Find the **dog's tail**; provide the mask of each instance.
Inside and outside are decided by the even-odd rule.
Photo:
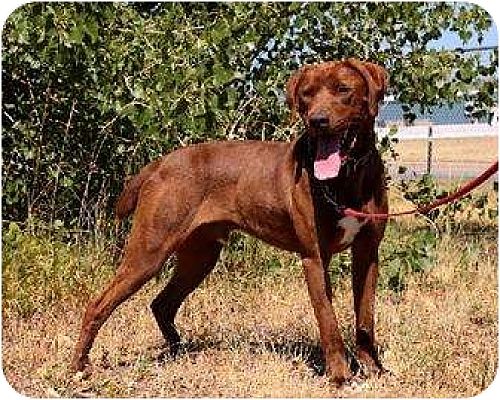
[[[115,210],[115,215],[117,222],[118,222],[124,219],[134,211],[137,205],[140,190],[143,184],[158,168],[161,160],[159,159],[145,166],[138,174],[133,176],[127,180],[125,186],[116,203]]]

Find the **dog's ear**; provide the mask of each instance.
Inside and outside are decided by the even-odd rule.
[[[297,116],[298,110],[298,101],[297,99],[299,84],[304,73],[307,68],[308,67],[304,66],[294,73],[289,79],[286,86],[286,101],[290,109],[291,113],[291,123],[295,122]]]
[[[348,65],[358,71],[363,77],[367,83],[368,87],[368,102],[369,112],[372,117],[376,116],[378,112],[378,103],[382,100],[388,84],[388,74],[386,70],[379,65],[373,63],[352,58],[346,60]]]

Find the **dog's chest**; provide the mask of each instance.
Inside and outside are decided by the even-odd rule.
[[[339,251],[347,247],[352,243],[354,239],[361,229],[366,223],[366,220],[361,220],[355,217],[351,216],[347,216],[342,218],[337,222],[336,229],[336,233],[331,247],[334,252]]]

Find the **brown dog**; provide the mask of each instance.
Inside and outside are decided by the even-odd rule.
[[[386,223],[372,220],[360,220],[342,215],[342,207],[346,206],[372,213],[387,213],[387,204],[383,164],[375,148],[374,119],[386,85],[386,71],[376,64],[349,59],[304,67],[292,76],[287,86],[287,99],[292,111],[298,111],[306,126],[306,133],[290,143],[249,141],[199,144],[177,150],[146,166],[126,186],[117,204],[117,215],[120,219],[135,211],[132,230],[120,265],[113,280],[100,296],[88,305],[72,361],[73,370],[82,370],[88,362],[88,354],[98,330],[117,306],[132,295],[146,282],[158,273],[167,258],[176,252],[178,262],[170,281],[150,306],[163,335],[171,345],[181,340],[174,326],[174,317],[182,302],[202,281],[212,269],[231,230],[239,229],[280,248],[298,253],[302,259],[310,297],[318,323],[328,373],[333,381],[340,384],[351,377],[344,346],[332,305],[332,291],[327,269],[332,255],[352,246],[352,275],[356,324],[356,353],[359,361],[371,371],[381,370],[374,343],[374,300],[378,265],[378,249]]]

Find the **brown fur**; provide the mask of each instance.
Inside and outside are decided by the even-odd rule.
[[[233,229],[244,231],[280,248],[298,253],[302,259],[311,302],[318,322],[322,347],[325,355],[327,371],[332,381],[341,384],[353,376],[346,361],[345,350],[332,305],[332,292],[327,268],[332,254],[351,246],[353,261],[352,272],[356,330],[357,359],[370,371],[381,371],[381,366],[375,350],[374,333],[374,302],[378,261],[378,247],[384,231],[385,222],[367,221],[351,241],[346,242],[344,229],[339,224],[343,217],[321,194],[324,188],[334,190],[339,205],[359,208],[366,212],[388,212],[382,163],[374,148],[374,118],[386,84],[386,72],[375,64],[350,59],[304,67],[292,76],[287,86],[287,100],[293,112],[298,112],[306,126],[306,133],[290,143],[252,141],[207,143],[180,149],[169,154],[143,168],[126,186],[117,204],[116,213],[119,219],[135,211],[133,225],[123,258],[114,278],[102,294],[88,305],[72,361],[73,370],[82,370],[88,362],[88,354],[99,329],[116,307],[133,294],[146,282],[158,273],[166,259],[176,252],[178,262],[170,280],[150,306],[166,341],[175,346],[180,339],[174,326],[175,315],[182,302],[202,281],[215,265],[224,241]],[[353,170],[329,182],[317,182],[313,176],[308,149],[313,146],[318,135],[340,135],[350,130],[355,125],[356,139],[352,148]],[[318,130],[311,122],[319,114],[328,116],[328,126]]]
[[[119,197],[115,206],[115,215],[118,220],[122,220],[132,213],[136,208],[140,190],[144,182],[157,170],[160,165],[161,159],[159,159],[149,164],[142,169],[139,174],[133,176],[127,181],[124,189]]]

